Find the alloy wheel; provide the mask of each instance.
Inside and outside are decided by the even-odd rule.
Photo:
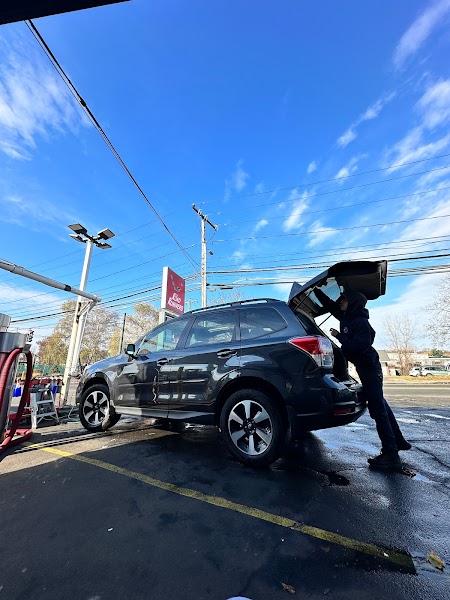
[[[242,452],[250,456],[256,456],[261,454],[267,450],[272,442],[273,434],[273,426],[272,421],[268,413],[263,406],[254,400],[242,400],[235,405],[230,412],[228,419],[228,430],[232,441],[237,448]]]
[[[99,390],[95,390],[88,395],[85,400],[82,409],[84,418],[85,418],[88,424],[94,427],[100,426],[103,422],[109,410],[109,400],[106,394]]]

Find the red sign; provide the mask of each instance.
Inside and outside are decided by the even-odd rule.
[[[161,308],[180,314],[184,314],[185,294],[185,280],[169,268],[164,266],[163,271],[162,293]]]

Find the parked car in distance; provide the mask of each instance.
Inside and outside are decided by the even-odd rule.
[[[412,376],[416,377],[421,375],[421,367],[416,366],[410,369],[412,370],[409,371],[409,375]]]
[[[424,376],[446,376],[450,375],[450,371],[448,370],[443,366],[424,366],[421,370],[421,375]]]
[[[244,463],[255,466],[268,465],[278,458],[286,439],[300,437],[304,432],[347,424],[359,418],[366,410],[366,401],[360,384],[349,375],[346,362],[340,348],[316,325],[315,318],[328,314],[313,291],[319,284],[329,297],[337,299],[343,290],[361,291],[371,300],[385,293],[387,262],[354,261],[336,264],[304,285],[294,284],[288,302],[267,298],[248,300],[195,310],[161,324],[145,335],[135,344],[129,344],[125,352],[92,365],[83,372],[77,391],[81,424],[89,431],[100,431],[116,424],[122,414],[219,426],[230,453]]]

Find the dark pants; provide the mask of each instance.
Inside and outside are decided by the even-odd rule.
[[[390,407],[383,395],[383,377],[381,367],[377,365],[369,366],[356,366],[367,400],[370,417],[375,420],[377,431],[382,444],[383,451],[388,452],[397,452],[396,440],[399,440],[403,437],[398,424]]]

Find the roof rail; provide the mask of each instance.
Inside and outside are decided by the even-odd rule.
[[[275,301],[277,302],[281,301],[279,299],[269,298],[258,298],[254,299],[243,300],[225,303],[223,304],[194,309],[184,314],[190,314],[207,311],[214,310],[218,308],[229,307],[241,305],[250,303],[271,302]]]

